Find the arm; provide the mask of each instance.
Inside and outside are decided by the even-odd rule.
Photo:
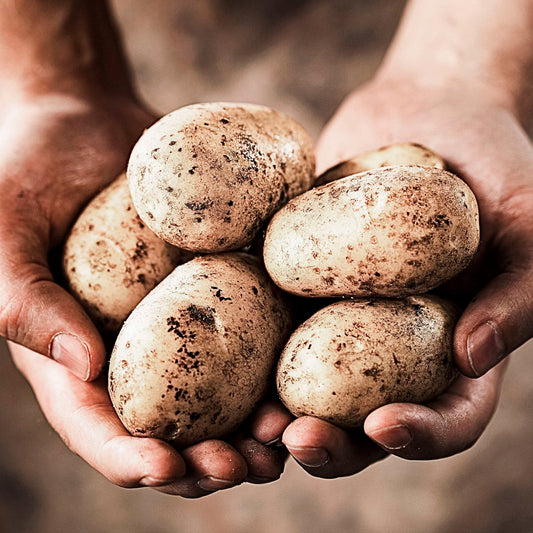
[[[104,0],[0,0],[0,189],[0,334],[11,340],[10,347],[15,363],[30,383],[47,418],[69,447],[114,483],[128,487],[150,486],[172,494],[195,498],[246,480],[261,483],[278,478],[284,466],[280,452],[259,443],[272,440],[286,424],[287,415],[277,407],[270,408],[255,427],[258,440],[248,435],[235,436],[230,442],[208,440],[179,452],[161,440],[133,438],[127,433],[112,408],[104,377],[96,379],[106,359],[105,347],[96,329],[77,302],[55,282],[48,260],[61,245],[69,228],[88,201],[124,169],[133,144],[155,117],[137,100],[112,20]]]
[[[427,1],[417,0],[409,3],[395,38],[381,66],[379,76],[384,78],[413,79],[422,86],[433,87],[455,84],[466,84],[472,89],[489,90],[495,103],[509,108],[520,114],[531,108],[533,95],[533,2],[529,0],[517,0],[510,5],[496,0],[474,0],[469,2],[434,0]]]
[[[66,0],[45,0],[38,2],[30,0],[0,0],[0,71],[2,75],[0,82],[0,95],[41,95],[49,93],[75,94],[81,96],[94,96],[95,89],[106,90],[118,97],[134,99],[134,93],[131,86],[129,71],[105,0],[84,1]]]
[[[0,335],[58,360],[83,379],[94,379],[105,361],[105,349],[98,333],[83,311],[67,293],[54,283],[48,265],[48,251],[59,246],[73,219],[92,196],[124,168],[130,147],[138,133],[152,118],[135,99],[128,73],[104,2],[0,0],[0,136],[3,148],[0,158],[0,234],[3,242],[0,257]]]
[[[300,463],[319,465],[305,468],[315,475],[329,477],[354,473],[378,458],[372,440],[384,451],[409,459],[428,459],[450,455],[470,447],[485,429],[496,406],[505,364],[495,365],[513,350],[528,340],[533,334],[533,183],[531,176],[533,148],[524,128],[533,105],[533,0],[518,0],[510,5],[497,0],[462,2],[458,0],[412,0],[408,5],[396,36],[376,76],[367,84],[349,95],[323,131],[318,148],[319,172],[358,153],[395,142],[410,141],[419,142],[439,152],[476,193],[480,205],[482,245],[468,269],[445,287],[445,294],[462,305],[465,310],[455,330],[456,361],[463,374],[450,390],[426,406],[394,404],[375,410],[365,421],[366,439],[350,437],[336,428],[309,417],[297,420],[285,431],[283,439]]]

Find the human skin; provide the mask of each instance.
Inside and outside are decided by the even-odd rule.
[[[58,251],[70,226],[90,199],[124,170],[131,148],[144,129],[157,118],[136,98],[105,1],[0,0],[0,194],[0,333],[9,340],[14,362],[30,383],[48,420],[68,446],[115,484],[127,487],[149,486],[170,493],[195,498],[246,481],[261,483],[278,478],[284,467],[284,452],[261,443],[271,441],[290,420],[285,413],[273,420],[272,410],[282,410],[267,403],[260,408],[263,422],[255,433],[262,442],[247,434],[234,435],[228,441],[212,440],[178,451],[163,441],[131,437],[117,418],[110,401],[104,377],[98,378],[106,357],[104,344],[93,324],[75,300],[56,283],[49,261]]]
[[[533,102],[533,0],[514,1],[512,8],[499,1],[414,0],[409,4],[396,37],[378,73],[369,83],[349,95],[324,129],[317,150],[318,172],[364,151],[397,142],[412,141],[422,143],[440,154],[476,193],[480,210],[481,246],[470,266],[440,291],[465,309],[454,331],[455,360],[463,375],[442,395],[426,405],[392,404],[379,408],[367,417],[362,434],[354,436],[313,417],[301,417],[289,425],[282,438],[293,457],[312,475],[328,478],[353,474],[389,453],[408,459],[431,459],[453,455],[471,446],[485,429],[497,404],[507,355],[533,336],[533,148],[525,130]]]
[[[392,404],[373,412],[365,422],[366,435],[352,435],[319,420],[304,416],[294,422],[277,402],[263,404],[250,423],[250,436],[238,436],[232,442],[206,441],[180,453],[159,440],[130,438],[112,411],[103,381],[83,382],[52,360],[34,353],[57,356],[48,349],[55,332],[66,331],[83,340],[80,352],[69,343],[57,352],[80,377],[96,378],[105,353],[95,329],[72,299],[54,284],[46,261],[49,251],[58,246],[80,208],[122,169],[133,141],[153,117],[143,108],[120,73],[124,67],[120,52],[103,54],[114,59],[111,69],[94,49],[94,60],[75,66],[80,53],[66,54],[73,25],[53,24],[48,47],[32,41],[35,25],[74,19],[81,34],[74,49],[79,51],[80,43],[116,43],[116,38],[94,38],[94,31],[83,32],[94,13],[71,14],[80,6],[72,1],[32,3],[28,0],[0,0],[0,33],[11,49],[31,48],[16,59],[0,50],[0,107],[7,119],[0,135],[19,157],[0,166],[16,178],[0,176],[0,186],[7,199],[0,206],[1,257],[0,270],[1,298],[0,328],[3,335],[29,348],[11,345],[15,363],[29,380],[47,418],[71,448],[112,481],[123,486],[154,485],[167,492],[194,497],[234,485],[247,478],[259,482],[277,478],[283,467],[279,453],[261,444],[281,440],[309,473],[323,477],[349,476],[390,453],[407,458],[426,459],[454,454],[470,446],[484,430],[496,405],[504,369],[502,364],[485,374],[502,357],[531,336],[531,211],[531,145],[518,119],[529,106],[532,18],[532,0],[515,0],[512,13],[498,0],[465,2],[438,0],[412,2],[401,30],[376,78],[348,98],[324,131],[317,152],[319,172],[351,155],[397,141],[420,142],[439,152],[472,187],[480,200],[483,245],[475,261],[450,294],[460,294],[465,305],[477,294],[460,321],[456,334],[457,363],[465,375],[437,400],[425,406]],[[467,349],[467,333],[488,320],[490,329]],[[15,37],[5,22],[31,3],[33,11],[24,10]],[[35,149],[23,151],[29,130],[35,138]],[[19,199],[12,184],[25,183],[25,195]],[[500,257],[496,271],[488,271],[489,258]],[[93,2],[91,8],[103,13],[103,3]],[[83,364],[86,346],[91,365]],[[35,137],[34,125],[45,130]],[[496,25],[498,32],[486,31]]]

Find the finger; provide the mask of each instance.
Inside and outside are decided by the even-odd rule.
[[[364,426],[365,433],[388,452],[403,458],[420,460],[447,457],[465,450],[472,446],[480,436],[492,417],[498,401],[505,363],[504,362],[484,376],[476,380],[460,376],[449,389],[434,401],[424,405],[401,403],[387,405],[376,410],[367,417]]]
[[[50,357],[63,365],[81,379],[92,380],[98,375],[105,361],[105,347],[94,325],[78,303],[63,289],[55,283],[48,267],[46,254],[47,236],[41,231],[29,229],[27,222],[13,211],[10,216],[0,207],[0,241],[2,245],[0,249],[0,335],[14,342],[27,347],[36,352]]]
[[[279,401],[270,400],[261,404],[250,420],[250,434],[258,442],[268,446],[277,446],[281,445],[282,434],[292,420],[292,416]]]
[[[112,482],[123,487],[155,486],[165,485],[184,475],[185,471],[185,464],[179,453],[168,444],[156,439],[146,438],[137,438],[130,436],[121,423],[113,409],[103,380],[91,383],[82,383],[65,369],[53,361],[42,357],[23,347],[10,343],[10,347],[15,363],[29,381],[47,419],[71,450],[82,458]]]
[[[295,420],[285,431],[283,435],[283,442],[292,456],[307,472],[316,477],[329,478],[352,475],[362,470],[371,464],[384,458],[387,454],[365,436],[361,434],[350,435],[345,431],[325,421],[313,417],[305,416]]]
[[[271,482],[277,480],[283,472],[286,455],[286,450],[283,448],[275,448],[264,445],[252,438],[241,434],[232,439],[232,444],[245,460],[247,464],[247,468],[248,472],[245,481],[259,484]]]
[[[480,377],[515,349],[532,337],[533,333],[533,271],[505,272],[493,279],[476,297],[468,306],[456,326],[454,337],[454,346],[456,354],[456,362],[461,372],[470,377]]]
[[[247,474],[247,467],[245,459],[229,444],[220,440],[207,440],[182,450],[182,454],[187,464],[187,476],[163,487],[155,489],[166,494],[177,495],[188,498],[198,498],[220,490],[231,488],[243,482]]]

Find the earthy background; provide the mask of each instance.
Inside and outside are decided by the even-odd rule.
[[[69,452],[45,421],[28,387],[11,364],[3,343],[0,348],[0,532],[160,533],[173,532],[261,533],[266,532],[434,532],[470,531],[484,533],[533,531],[533,410],[533,343],[528,344],[513,357],[498,410],[490,427],[473,449],[449,459],[425,463],[389,459],[352,478],[329,481],[313,479],[290,461],[280,481],[264,487],[246,485],[196,501],[182,500],[147,490],[128,490],[115,487]],[[199,0],[193,2],[162,0],[115,0],[114,5],[143,96],[161,113],[194,101],[225,100],[251,101],[270,105],[299,119],[314,136],[347,92],[369,78],[375,70],[392,35],[405,2],[398,0],[269,1]]]

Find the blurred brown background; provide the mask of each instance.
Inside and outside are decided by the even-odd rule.
[[[0,531],[52,533],[74,532],[157,533],[176,532],[256,533],[270,532],[438,532],[533,532],[533,383],[533,344],[526,345],[513,357],[498,410],[490,427],[473,449],[450,459],[424,463],[389,459],[352,478],[329,481],[313,479],[291,462],[279,482],[266,486],[245,485],[195,501],[187,501],[146,490],[128,490],[115,487],[69,452],[45,421],[27,385],[13,367],[2,342],[0,351]],[[249,101],[273,106],[297,118],[315,136],[344,95],[373,74],[392,36],[405,2],[401,0],[297,0],[243,1],[231,0],[197,0],[193,2],[162,0],[114,0],[114,6],[143,96],[161,113],[194,101],[232,100]]]

